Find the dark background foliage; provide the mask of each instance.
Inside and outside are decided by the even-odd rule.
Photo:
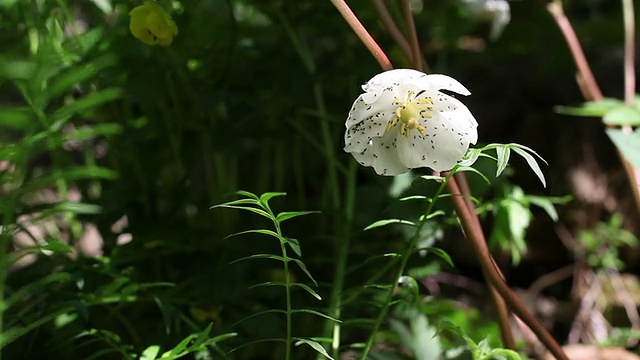
[[[389,190],[395,179],[376,176],[370,168],[354,168],[352,157],[342,151],[345,116],[363,83],[381,70],[329,1],[205,0],[194,2],[159,2],[171,12],[180,32],[169,47],[148,47],[128,33],[128,11],[139,3],[128,1],[110,2],[114,12],[102,12],[95,1],[4,1],[0,1],[0,114],[4,224],[21,223],[23,236],[51,251],[10,267],[5,290],[8,297],[24,286],[56,272],[67,274],[66,278],[39,285],[5,313],[5,329],[32,324],[55,314],[1,350],[6,359],[124,358],[124,353],[139,353],[151,344],[169,349],[185,337],[213,322],[212,335],[236,331],[240,337],[218,345],[225,351],[254,339],[284,336],[284,320],[273,313],[236,324],[241,319],[260,310],[284,307],[280,289],[249,289],[250,285],[283,277],[281,263],[259,260],[229,264],[236,259],[256,253],[278,253],[278,243],[255,237],[223,238],[237,231],[270,226],[256,216],[209,207],[234,198],[233,192],[242,188],[257,194],[281,190],[289,195],[271,201],[278,210],[317,210],[322,213],[294,220],[284,226],[286,235],[300,240],[304,262],[319,283],[320,303],[299,290],[291,294],[298,307],[326,311],[341,241],[350,236],[345,289],[354,289],[366,283],[384,263],[367,259],[402,249],[406,236],[399,229],[364,232],[360,230],[379,218],[417,215],[421,209],[398,203]],[[473,18],[456,1],[428,1],[416,17],[419,38],[430,71],[454,76],[473,92],[464,101],[479,121],[480,143],[515,142],[535,148],[550,164],[544,168],[550,186],[543,190],[524,162],[514,159],[510,177],[497,180],[491,188],[471,176],[475,196],[486,202],[500,195],[502,184],[517,184],[529,193],[552,196],[573,195],[574,201],[560,207],[560,223],[573,236],[618,212],[624,215],[624,227],[637,232],[637,214],[617,155],[597,119],[570,118],[553,113],[553,106],[583,102],[574,77],[574,65],[565,43],[541,1],[512,1],[512,20],[498,40],[488,41],[489,24]],[[622,14],[619,1],[568,1],[567,9],[606,96],[622,96]],[[512,285],[527,287],[540,276],[574,261],[575,255],[561,244],[555,223],[541,210],[533,209],[533,221],[527,233],[528,250],[518,267],[512,267],[508,251],[495,251]],[[455,269],[428,257],[442,271],[482,281],[458,229],[443,222],[444,238],[438,244],[455,260]],[[352,1],[353,9],[399,68],[410,64],[381,24],[369,1]],[[282,358],[281,349],[271,344],[254,344],[235,353],[234,358]],[[343,308],[343,319],[370,318],[376,316],[364,293]],[[321,320],[306,315],[296,318],[295,329],[302,336],[322,336]],[[444,290],[440,295],[484,309],[483,294],[458,294]],[[570,282],[563,281],[549,290],[559,302],[570,302]],[[345,343],[363,341],[368,331],[353,326],[344,333]],[[629,271],[637,272],[637,250],[622,255]],[[440,304],[425,311],[435,318],[457,311]],[[348,201],[348,173],[356,173],[355,199]],[[558,317],[558,338],[562,341],[570,324]],[[95,103],[76,109],[65,107],[93,96]],[[433,191],[433,185],[420,184],[404,192]],[[488,214],[484,226],[489,233],[496,222]],[[411,267],[421,269],[426,259],[416,258]],[[482,165],[488,177],[495,171],[491,164]],[[25,245],[8,244],[12,255]],[[305,283],[304,274],[294,269],[293,276]],[[78,200],[88,208],[72,207]],[[299,351],[299,359],[312,355]],[[353,217],[346,215],[352,203]]]

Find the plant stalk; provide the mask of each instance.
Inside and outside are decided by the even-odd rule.
[[[557,360],[569,360],[560,346],[544,327],[526,308],[509,288],[504,281],[495,266],[485,240],[483,232],[479,231],[474,225],[474,216],[478,216],[469,209],[466,203],[455,178],[451,178],[447,183],[447,187],[452,195],[452,199],[466,236],[470,243],[472,249],[482,268],[487,282],[495,288],[495,289],[515,314],[526,323],[550,352],[554,355]]]

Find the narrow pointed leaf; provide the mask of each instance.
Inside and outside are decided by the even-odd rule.
[[[295,262],[301,269],[309,278],[314,284],[317,288],[318,285],[316,281],[306,267],[306,266],[301,260],[297,259],[291,259],[291,261]]]
[[[304,284],[300,283],[294,283],[290,285],[297,287],[300,287],[319,300],[322,300],[321,296],[308,286]]]
[[[377,221],[372,224],[371,224],[364,229],[365,231],[368,230],[376,228],[394,224],[400,224],[405,225],[416,226],[416,224],[412,222],[407,220],[397,219],[387,219],[385,220],[381,220]]]
[[[299,341],[294,345],[298,346],[304,343],[308,345],[314,349],[315,351],[329,359],[334,360],[327,352],[325,348],[320,344],[317,342],[313,340],[301,338],[295,338]]]
[[[264,229],[251,229],[253,230],[248,230],[228,235],[223,239],[226,239],[237,236],[241,235],[250,234],[261,234],[271,236],[275,238],[279,238],[277,234],[277,233],[274,232],[270,230]]]
[[[255,254],[257,255],[253,255],[237,259],[231,262],[230,264],[234,264],[243,261],[251,259],[270,259],[280,261],[284,261],[283,257],[275,255],[269,254]]]
[[[301,248],[298,240],[297,239],[289,238],[285,238],[281,241],[283,241],[291,247],[291,249],[295,252],[298,257],[302,257]]]
[[[238,206],[222,204],[220,205],[215,205],[214,208],[227,208],[245,210],[255,213],[271,220],[273,220],[272,216],[264,210],[252,207],[246,206]]]
[[[496,177],[499,177],[501,174],[506,168],[508,164],[510,156],[510,148],[507,146],[500,146],[496,148],[497,160],[497,164]]]
[[[318,211],[299,211],[297,212],[283,212],[279,213],[276,217],[276,222],[281,223],[285,221],[286,220],[293,218],[310,214],[312,214],[321,213]]]
[[[263,204],[264,207],[268,208],[269,206],[268,202],[273,198],[276,197],[284,196],[287,194],[283,192],[268,192],[263,194],[262,194],[259,199],[260,203]]]
[[[250,198],[254,200],[259,201],[259,197],[256,195],[250,192],[242,190],[241,190],[234,192],[238,195],[244,196]]]
[[[535,158],[530,154],[526,152],[520,147],[512,147],[513,151],[515,152],[525,159],[527,163],[539,179],[543,185],[543,187],[546,187],[546,181],[544,175]],[[538,154],[531,150],[534,154]]]
[[[293,312],[291,313],[309,313],[338,323],[342,323],[342,321],[338,319],[334,318],[330,316],[314,310],[308,309],[296,309],[291,311]]]

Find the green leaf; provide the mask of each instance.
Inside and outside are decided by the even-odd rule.
[[[12,128],[24,130],[29,130],[33,128],[36,123],[35,120],[35,116],[33,112],[30,108],[26,107],[5,107],[0,109],[0,119],[2,119],[2,127],[5,132],[7,128]]]
[[[273,237],[277,239],[279,238],[278,234],[273,231],[265,229],[251,229],[253,230],[248,230],[228,235],[223,239],[226,239],[237,236],[248,234],[260,234],[267,235]]]
[[[59,120],[65,119],[79,112],[92,109],[103,104],[120,98],[125,92],[120,88],[108,88],[90,94],[85,96],[62,107],[52,115],[51,121],[55,123]]]
[[[282,212],[277,215],[275,221],[280,224],[286,220],[293,218],[310,214],[312,214],[321,213],[318,211],[298,211],[296,212]]]
[[[317,342],[313,340],[309,339],[299,338],[294,338],[298,341],[294,345],[298,346],[302,344],[306,344],[313,348],[315,351],[329,359],[334,360],[327,352],[325,348]]]
[[[377,221],[372,224],[371,224],[364,229],[364,231],[372,229],[389,225],[394,224],[400,224],[405,225],[416,226],[416,224],[412,222],[407,220],[397,219],[387,219],[385,220],[381,220]]]
[[[426,250],[427,254],[433,254],[439,257],[449,264],[451,267],[455,267],[453,262],[451,258],[447,252],[439,248],[433,247],[425,247],[427,248],[422,248],[415,250],[417,251],[422,250]]]
[[[282,238],[284,239],[280,239],[290,246],[291,249],[295,252],[297,256],[301,257],[302,256],[301,249],[299,242],[297,239],[289,238]]]
[[[342,321],[338,319],[334,318],[330,316],[314,310],[308,309],[295,309],[290,312],[295,313],[308,313],[313,314],[320,317],[333,321],[337,323],[342,323]]]
[[[640,169],[640,129],[630,133],[619,129],[606,129],[606,133],[614,144],[621,152],[626,160],[630,162],[635,169]]]
[[[299,283],[294,283],[290,285],[293,287],[300,287],[319,300],[322,300],[321,296],[315,292],[315,291],[305,284]]]
[[[140,360],[152,360],[156,359],[159,352],[160,348],[158,345],[152,345],[145,349],[140,356]]]
[[[608,125],[625,126],[636,126],[640,125],[640,111],[636,108],[632,108],[624,105],[614,108],[610,110],[605,114],[603,118],[603,122]]]
[[[436,217],[446,215],[446,213],[442,210],[437,210],[433,212],[430,212],[432,213],[426,215],[422,215],[420,218],[420,221],[426,220],[430,220]]]
[[[297,259],[291,259],[291,261],[296,263],[301,269],[310,279],[314,284],[317,288],[318,285],[316,281],[308,270],[306,266],[301,260]]]
[[[238,190],[240,191],[236,191],[235,194],[247,197],[257,201],[259,201],[259,197],[256,195],[250,192],[242,190]]]
[[[516,144],[511,144],[514,145],[511,149],[522,157],[523,157],[532,170],[537,176],[546,189],[546,181],[544,175],[541,170],[535,158],[530,154],[524,151],[526,150],[534,154],[540,159],[546,163],[543,158],[531,149],[522,145]]]
[[[602,117],[610,110],[623,104],[623,102],[617,99],[611,98],[603,98],[602,100],[584,103],[581,107],[576,107],[558,106],[554,108],[554,111],[561,114],[576,116],[589,117]]]
[[[287,194],[283,192],[268,192],[263,194],[262,194],[259,199],[260,203],[266,208],[268,209],[269,208],[269,204],[268,203],[272,198],[277,197],[284,196]]]
[[[101,70],[114,65],[117,63],[117,57],[113,54],[109,53],[98,58],[91,62],[73,67],[61,74],[54,77],[46,90],[46,96],[50,99],[72,89],[77,84],[91,79],[97,75]]]
[[[506,168],[508,164],[510,156],[510,150],[509,146],[500,146],[496,148],[497,160],[497,166],[496,177],[499,177],[501,174]]]
[[[76,130],[66,134],[65,133],[64,140],[85,140],[94,139],[101,136],[105,136],[116,135],[122,133],[123,129],[122,125],[114,123],[105,123],[103,124],[97,124],[86,127],[77,128]]]
[[[454,169],[455,173],[462,172],[471,172],[476,174],[480,176],[487,184],[491,184],[490,180],[482,173],[478,170],[473,167],[469,166],[458,166]]]
[[[413,195],[415,196],[410,196],[404,197],[399,199],[399,201],[403,201],[420,200],[426,200],[431,201],[431,198],[421,195]]]
[[[36,190],[42,189],[44,187],[56,184],[59,181],[64,180],[68,181],[83,180],[96,180],[98,179],[113,180],[117,178],[117,173],[114,171],[106,168],[94,166],[86,166],[84,167],[78,167],[62,169],[56,171],[52,174],[49,174],[35,179],[25,185],[21,190],[22,193],[26,194]]]
[[[280,261],[284,261],[284,257],[270,254],[254,254],[256,255],[252,255],[245,257],[240,258],[233,261],[229,264],[234,264],[243,261],[251,259],[270,259]]]
[[[216,205],[211,208],[224,208],[237,209],[249,211],[255,213],[271,220],[274,220],[272,216],[264,210],[252,207],[246,206],[238,206],[223,204],[219,205]]]

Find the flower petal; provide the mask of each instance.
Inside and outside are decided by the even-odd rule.
[[[397,132],[393,131],[389,131],[384,137],[372,139],[362,152],[352,152],[352,154],[359,163],[364,166],[372,166],[377,174],[390,176],[397,175],[407,172],[409,169],[403,165],[398,156],[398,152],[396,146],[396,140]]]
[[[421,119],[421,125],[425,127],[426,136],[422,136],[418,133],[414,131],[410,134],[409,138],[399,137],[397,142],[398,156],[403,165],[409,168],[425,167],[429,167],[437,171],[443,171],[452,169],[465,154],[467,152],[470,142],[476,143],[477,137],[477,131],[475,126],[470,126],[471,122],[467,119],[461,122],[458,117],[448,118],[444,116],[433,116],[431,119]]]
[[[466,96],[471,95],[470,91],[459,82],[455,79],[446,75],[438,74],[430,74],[423,77],[418,80],[424,89],[447,90]]]
[[[411,69],[396,69],[392,70],[386,71],[375,76],[362,86],[362,89],[366,92],[363,95],[363,99],[365,103],[369,104],[377,100],[379,96],[381,96],[383,92],[388,91],[395,92],[397,87],[411,80],[421,78],[427,75],[419,71]]]

